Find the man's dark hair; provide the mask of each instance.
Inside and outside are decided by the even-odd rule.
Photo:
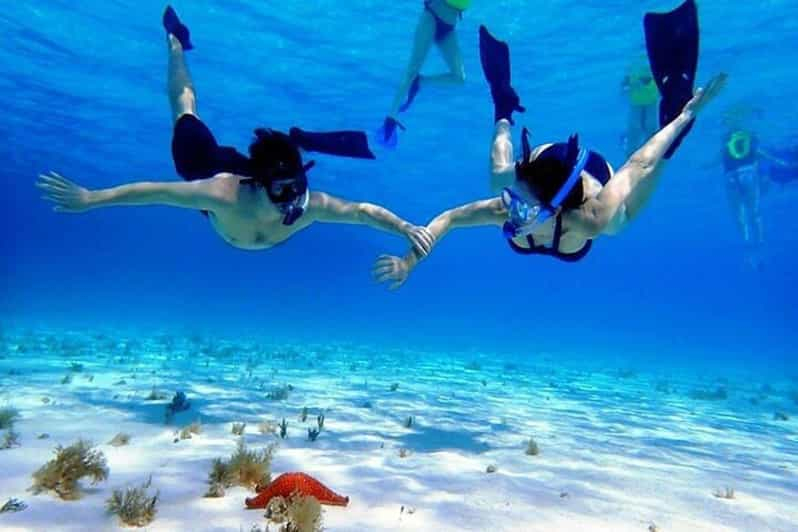
[[[264,185],[274,179],[293,177],[303,171],[303,164],[300,151],[287,134],[269,129],[259,128],[254,131],[255,138],[249,147],[249,152],[252,177],[259,183]]]

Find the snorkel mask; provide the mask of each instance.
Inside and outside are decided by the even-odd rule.
[[[574,135],[569,138],[568,145],[568,159],[573,161],[571,171],[563,184],[558,190],[550,202],[531,205],[515,190],[510,187],[504,188],[501,195],[502,202],[508,213],[508,221],[503,224],[503,234],[508,239],[530,234],[539,226],[555,215],[557,210],[574,187],[586,165],[589,157],[589,150],[578,147],[578,137]],[[528,162],[531,152],[528,137],[528,131],[525,127],[522,133],[523,160]]]
[[[278,167],[266,182],[265,188],[268,196],[284,216],[282,223],[288,226],[293,225],[303,214],[309,202],[308,182],[306,172],[314,166],[315,161],[310,161],[293,173],[289,169],[281,170],[282,163]]]

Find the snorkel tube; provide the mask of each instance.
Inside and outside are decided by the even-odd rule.
[[[503,226],[503,234],[509,239],[530,234],[540,225],[555,216],[556,212],[576,184],[588,161],[590,151],[578,146],[578,135],[574,134],[568,139],[568,159],[574,160],[572,168],[567,178],[550,201],[531,206],[515,191],[508,187],[502,191],[502,202],[508,211],[509,219]],[[524,128],[522,140],[526,159],[528,160],[528,131]]]

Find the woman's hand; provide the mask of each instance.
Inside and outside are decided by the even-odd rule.
[[[376,282],[390,282],[389,290],[396,290],[404,284],[408,277],[411,270],[411,267],[407,260],[399,257],[388,255],[380,255],[376,261],[372,270],[372,275]]]
[[[39,174],[36,186],[43,191],[43,199],[53,202],[55,205],[54,210],[58,212],[70,212],[74,213],[83,212],[90,208],[90,191],[70,181],[54,171],[51,171],[45,174]]]
[[[695,118],[705,107],[709,103],[720,93],[725,86],[728,76],[724,73],[720,73],[714,77],[707,83],[706,87],[698,89],[693,97],[685,106],[683,111],[689,119]]]

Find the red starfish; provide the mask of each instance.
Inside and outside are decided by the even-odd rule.
[[[286,498],[295,493],[305,496],[311,496],[315,498],[322,504],[337,506],[347,506],[350,498],[342,496],[334,492],[312,477],[304,473],[298,472],[281,474],[267,486],[257,488],[258,496],[244,500],[248,509],[266,508],[271,499],[278,496]]]

